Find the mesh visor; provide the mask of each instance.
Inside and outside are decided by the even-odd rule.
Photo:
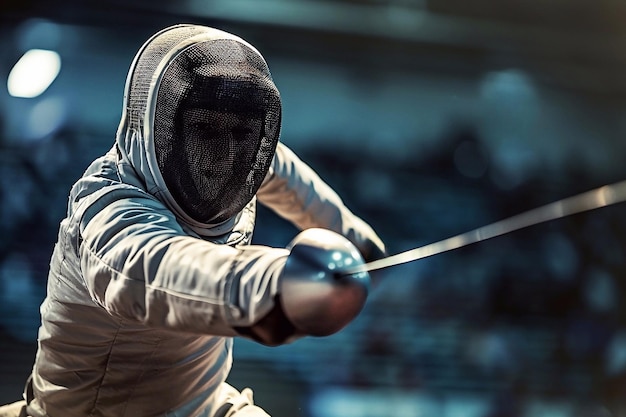
[[[268,170],[278,142],[281,112],[280,98],[264,60],[254,51],[236,40],[223,39],[197,43],[183,50],[170,64],[163,75],[157,94],[154,123],[154,139],[157,163],[168,189],[180,207],[194,220],[204,223],[216,223],[226,220],[241,211],[258,190]]]

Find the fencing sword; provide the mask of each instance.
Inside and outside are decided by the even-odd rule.
[[[516,231],[525,228],[579,213],[585,212],[626,201],[626,180],[607,185],[544,205],[458,235],[367,263],[340,272],[341,275],[346,275],[383,269],[414,261],[463,247]]]

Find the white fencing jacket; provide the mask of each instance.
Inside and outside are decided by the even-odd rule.
[[[335,192],[283,144],[279,144],[272,166],[256,198],[234,218],[220,225],[193,225],[171,208],[157,191],[149,168],[127,136],[126,149],[119,143],[108,153],[94,162],[71,190],[66,218],[62,221],[51,261],[46,298],[41,307],[42,322],[38,339],[39,347],[33,371],[32,386],[35,398],[29,406],[29,412],[36,417],[122,417],[179,416],[211,415],[217,389],[225,380],[230,369],[233,327],[252,325],[272,309],[277,291],[277,280],[288,255],[287,249],[250,245],[255,219],[256,199],[300,228],[325,227],[346,236],[365,254],[373,250],[385,251],[382,242],[369,226],[347,209]]]

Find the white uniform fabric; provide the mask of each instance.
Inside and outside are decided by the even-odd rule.
[[[66,219],[62,221],[51,261],[46,298],[41,307],[42,322],[38,339],[39,346],[32,374],[33,401],[29,404],[29,414],[36,417],[212,416],[219,404],[218,396],[231,368],[234,328],[250,326],[272,309],[277,291],[277,282],[288,255],[287,249],[251,245],[257,199],[300,228],[323,227],[343,234],[365,253],[375,250],[384,251],[384,245],[370,227],[346,208],[335,192],[283,144],[279,144],[269,172],[256,197],[237,215],[218,225],[197,224],[176,210],[160,177],[153,175],[152,164],[147,162],[146,149],[150,142],[149,132],[125,131],[126,120],[123,116],[116,145],[107,154],[93,162],[70,192]]]

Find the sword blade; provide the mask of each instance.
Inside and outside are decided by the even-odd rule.
[[[535,225],[558,219],[575,214],[593,210],[626,201],[626,180],[607,185],[533,209],[473,230],[445,239],[361,265],[341,272],[341,276],[362,272],[378,270],[414,261],[473,244]]]

